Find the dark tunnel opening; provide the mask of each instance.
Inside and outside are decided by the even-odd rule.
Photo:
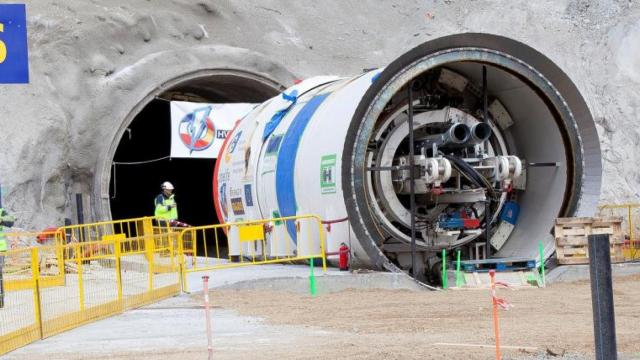
[[[161,193],[160,185],[165,181],[171,182],[175,188],[175,194],[179,212],[179,220],[194,226],[218,223],[210,192],[210,186],[215,163],[215,159],[195,159],[167,158],[170,151],[170,103],[163,100],[153,100],[136,117],[121,140],[115,155],[110,188],[112,215],[114,219],[121,219],[154,215],[154,198]]]
[[[217,159],[170,158],[171,144],[171,120],[170,101],[181,101],[211,103],[260,103],[278,94],[276,86],[246,77],[230,75],[214,75],[186,81],[164,92],[150,102],[135,116],[121,138],[115,153],[112,164],[109,191],[112,220],[154,216],[154,200],[161,192],[161,184],[167,180],[175,186],[174,192],[178,210],[178,220],[193,226],[211,225],[220,223],[215,210],[212,192],[213,173]],[[218,231],[219,249],[227,249],[227,240],[223,231]],[[210,257],[215,251],[214,236],[207,235],[207,245]],[[198,232],[198,255],[205,256],[202,232]]]

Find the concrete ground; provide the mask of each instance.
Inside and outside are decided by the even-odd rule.
[[[546,278],[547,283],[582,281],[590,280],[589,264],[584,265],[558,266],[548,272]],[[612,264],[612,272],[613,276],[617,277],[631,275],[640,274],[640,262],[630,262],[626,263]]]
[[[272,264],[274,265],[247,266],[206,272],[192,272],[187,274],[187,280],[188,284],[187,289],[188,292],[195,292],[202,291],[203,282],[202,278],[205,274],[209,276],[209,284],[210,288],[214,288],[226,286],[239,283],[245,281],[267,279],[282,277],[295,278],[303,278],[308,279],[310,272],[310,267],[306,265]],[[327,267],[327,276],[342,276],[348,274],[347,272],[342,272],[335,268]],[[318,276],[322,275],[322,269],[318,267],[314,267],[314,274]]]
[[[204,312],[200,303],[193,300],[186,294],[143,308],[130,311],[120,315],[87,325],[29,345],[6,355],[2,359],[23,360],[39,358],[51,360],[94,359],[165,359],[169,358],[194,359],[206,358],[207,340],[205,331]],[[213,316],[214,348],[217,353],[233,354],[236,349],[245,349],[253,352],[257,345],[262,345],[264,350],[269,347],[290,346],[305,338],[326,337],[330,332],[293,326],[269,326],[260,318],[237,315],[234,311],[213,308]]]
[[[234,288],[260,288],[264,289],[285,288],[297,293],[308,293],[310,268],[304,265],[261,265],[205,272],[194,272],[187,275],[188,291],[198,295],[192,296],[186,294],[84,326],[41,341],[35,342],[0,358],[5,359],[22,359],[45,358],[49,360],[60,359],[98,359],[102,358],[117,359],[157,358],[165,359],[177,354],[182,359],[183,354],[193,354],[192,359],[205,357],[207,345],[202,300],[202,275],[208,275],[210,289]],[[291,346],[308,338],[330,338],[333,334],[324,330],[293,326],[274,326],[266,324],[262,319],[249,316],[239,316],[232,310],[214,308],[212,322],[215,335],[214,346],[215,350],[231,354],[237,349],[255,350],[255,346],[263,344],[266,349],[281,345]],[[422,289],[406,276],[387,273],[369,273],[356,276],[330,267],[324,275],[321,268],[315,267],[314,272],[319,293],[338,291],[347,288],[362,288],[377,287],[391,289]]]
[[[211,287],[214,359],[315,359],[320,357],[358,359],[494,359],[489,293],[485,290],[424,291],[408,278],[386,273],[349,274],[332,269],[324,276],[316,269],[320,294],[314,299],[308,295],[308,266],[269,265],[217,271],[211,275]],[[16,360],[43,358],[48,360],[67,359],[202,359],[206,357],[207,344],[201,292],[197,292],[202,274],[194,273],[189,275],[189,286],[192,292],[85,326],[29,345],[6,355],[1,359]],[[504,350],[504,359],[591,359],[593,340],[589,283],[584,281],[570,282],[561,281],[543,289],[532,288],[500,292],[516,306],[508,312],[501,312],[503,345],[516,347]],[[639,275],[616,277],[614,282],[619,346],[623,359],[640,359],[640,348],[638,344],[640,309],[636,305],[640,300]]]

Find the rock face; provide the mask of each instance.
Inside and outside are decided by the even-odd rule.
[[[584,1],[580,0],[514,1],[358,1],[284,2],[269,0],[233,2],[206,0],[129,1],[125,0],[40,0],[27,2],[31,84],[25,85],[0,85],[0,108],[2,131],[0,146],[0,178],[6,207],[18,215],[21,227],[36,228],[59,223],[72,214],[71,194],[82,192],[92,195],[92,218],[109,217],[100,204],[108,194],[108,156],[118,142],[118,133],[127,118],[165,84],[187,74],[203,70],[228,69],[252,73],[286,86],[291,85],[294,79],[318,75],[353,75],[366,68],[383,66],[412,47],[433,38],[461,32],[485,32],[506,36],[525,43],[545,54],[572,78],[591,108],[601,140],[604,171],[601,202],[635,201],[640,197],[640,176],[638,148],[640,133],[636,118],[640,110],[640,4],[629,1]]]

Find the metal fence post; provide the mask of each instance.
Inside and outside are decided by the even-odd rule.
[[[596,360],[617,360],[614,305],[612,285],[610,248],[609,235],[606,234],[588,235],[588,252],[590,264],[590,272],[595,344]]]
[[[39,264],[38,247],[31,247],[31,265],[33,285],[34,295],[33,293],[34,303],[34,307],[35,321],[37,326],[38,326],[40,338],[44,337],[41,306],[40,300],[39,277]]]
[[[315,217],[315,218],[318,223],[319,235],[320,249],[322,257],[322,265],[323,273],[327,272],[326,248],[325,244],[326,240],[326,234],[323,226],[322,221],[319,217]]]
[[[186,274],[184,267],[184,264],[180,263],[179,266],[181,287],[182,292],[187,293],[189,293],[187,285]]]
[[[179,279],[181,286],[181,291],[187,293],[186,279],[185,266],[184,268],[185,263],[184,246],[184,235],[188,230],[183,230],[179,233],[177,233],[177,257],[179,269]]]
[[[153,255],[152,246],[154,242],[154,232],[152,218],[145,217],[142,221],[143,225],[143,235],[145,250],[145,254],[149,263],[151,261],[150,257]]]
[[[83,271],[83,259],[84,257],[82,253],[82,249],[80,244],[75,246],[75,251],[77,270],[78,280],[79,302],[80,311],[83,311],[85,306],[84,301],[84,294]]]
[[[61,283],[66,284],[65,270],[64,261],[64,247],[68,242],[66,241],[71,239],[71,230],[69,229],[65,231],[58,230],[55,235],[56,237],[55,245],[58,267],[58,276],[62,279]],[[67,232],[69,234],[67,237]]]
[[[150,218],[145,218],[143,221],[143,226],[145,234],[144,238],[145,244],[145,250],[148,263],[149,278],[148,281],[149,288],[149,292],[153,292],[153,278],[155,250],[155,236],[153,232],[152,222]]]
[[[149,292],[153,292],[153,281],[154,261],[154,252],[152,251],[147,250],[148,260],[148,264],[149,278],[148,280]]]
[[[124,310],[123,295],[122,277],[121,270],[121,243],[118,239],[114,239],[114,244],[115,264],[117,287],[118,295],[118,301]]]
[[[174,235],[172,234],[167,234],[168,245],[169,251],[170,264],[171,271],[175,271],[176,269],[175,254],[176,250],[175,252],[174,239],[173,241]],[[176,240],[177,239],[179,235],[176,231],[175,236]]]
[[[208,360],[212,360],[213,356],[212,332],[210,314],[209,293],[208,284],[209,276],[206,275],[202,277],[203,281],[203,287],[205,307],[205,316],[207,336],[208,346]]]

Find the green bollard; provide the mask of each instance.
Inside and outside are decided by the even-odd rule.
[[[443,289],[447,289],[447,283],[446,264],[446,251],[444,248],[442,251],[442,287]]]
[[[310,290],[310,296],[315,297],[317,293],[315,278],[314,269],[314,258],[310,258],[310,274],[309,278]]]

